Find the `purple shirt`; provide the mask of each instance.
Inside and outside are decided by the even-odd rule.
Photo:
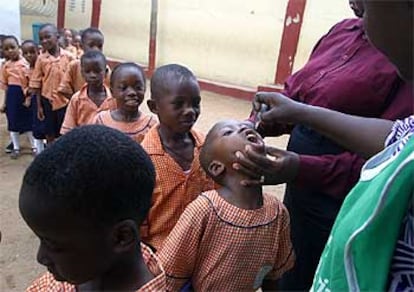
[[[369,43],[363,29],[362,19],[347,19],[335,25],[316,45],[306,65],[300,70],[287,79],[283,93],[291,98],[311,105],[315,105],[350,114],[368,117],[379,117],[392,120],[405,117],[413,113],[413,91],[412,86],[405,83],[398,77],[395,67],[390,63],[386,57]],[[338,155],[324,155],[320,156],[300,155],[300,162],[299,173],[294,183],[316,189],[337,198],[344,198],[358,180],[361,168],[365,160],[352,152],[344,152]]]

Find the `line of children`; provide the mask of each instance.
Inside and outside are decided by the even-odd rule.
[[[81,64],[79,59],[69,62],[69,65],[58,88],[58,92],[63,95],[70,99],[75,92],[79,91],[84,84],[85,84],[85,80],[82,75],[81,70]],[[97,50],[101,52],[103,51],[104,37],[102,33],[99,29],[93,28],[87,28],[82,33],[81,42],[83,50],[85,53],[91,50]],[[106,71],[105,85],[109,86],[110,69],[108,65]]]
[[[242,122],[227,120],[216,124],[208,133],[200,154],[200,162],[204,170],[220,185],[220,189],[204,192],[189,204],[165,242],[159,256],[167,275],[167,291],[178,291],[189,281],[195,291],[254,291],[262,287],[273,290],[276,286],[274,281],[294,265],[294,255],[290,237],[289,216],[287,210],[277,198],[268,194],[262,194],[262,186],[243,187],[240,182],[247,177],[233,170],[232,165],[236,160],[236,151],[244,151],[246,145],[253,144],[264,148],[264,142],[258,133]]]
[[[28,63],[22,57],[20,53],[19,43],[16,37],[12,36],[7,36],[3,38],[2,45],[3,52],[8,60],[4,64],[1,71],[0,82],[2,89],[5,90],[5,99],[0,111],[6,113],[8,129],[13,146],[12,152],[10,156],[12,159],[16,159],[20,154],[20,144],[19,137],[20,133],[26,133],[33,150],[35,147],[32,132],[32,113],[26,103],[26,94],[28,85],[27,78],[29,67]]]
[[[141,67],[133,63],[123,63],[115,67],[110,78],[110,91],[103,83],[106,70],[106,57],[101,53],[104,39],[100,30],[89,28],[82,33],[82,46],[86,51],[80,60],[72,60],[70,54],[59,48],[56,27],[48,23],[41,27],[39,35],[45,53],[38,58],[30,83],[32,94],[38,94],[37,115],[41,120],[44,115],[48,142],[64,115],[65,119],[60,131],[65,135],[35,159],[25,176],[20,196],[20,209],[25,220],[41,240],[38,257],[39,262],[48,267],[49,272],[32,284],[28,291],[60,290],[73,291],[97,289],[152,291],[177,290],[189,283],[197,290],[253,290],[274,282],[264,282],[264,278],[275,279],[292,266],[294,258],[289,238],[289,218],[285,208],[275,199],[262,193],[261,189],[240,189],[240,178],[226,167],[235,151],[240,150],[255,137],[257,143],[260,139],[245,127],[230,134],[227,142],[217,133],[222,133],[224,128],[241,128],[237,122],[218,123],[209,133],[207,145],[202,151],[204,136],[192,128],[200,113],[200,90],[196,77],[188,68],[175,64],[161,66],[154,73],[151,80],[151,97],[147,104],[152,113],[158,115],[159,123],[154,126],[155,119],[142,113],[138,108],[143,103],[146,86],[145,75]],[[148,170],[155,167],[155,188],[151,187],[152,198],[141,188],[148,183]],[[136,148],[140,141],[150,160],[151,167]],[[117,129],[125,134],[99,126],[76,127],[93,122]],[[33,43],[27,42],[26,55],[29,62]],[[53,224],[47,219],[50,213],[64,214],[55,218]],[[159,251],[167,275],[154,252]],[[140,176],[134,178],[135,168],[142,167]],[[138,143],[126,142],[125,136],[130,136]],[[122,179],[113,184],[113,173]],[[62,171],[70,175],[62,182]],[[129,159],[134,155],[140,156],[139,160]],[[70,96],[70,101],[65,116],[65,108]],[[51,202],[41,206],[37,202]],[[219,184],[224,185],[216,191]],[[120,265],[123,273],[120,277]],[[111,236],[112,242],[106,241]]]
[[[187,205],[197,197],[200,193],[214,188],[214,183],[206,174],[200,165],[198,157],[202,145],[204,141],[204,136],[192,128],[200,113],[200,89],[196,78],[192,72],[182,65],[170,64],[158,68],[154,73],[151,80],[151,97],[147,102],[151,111],[158,116],[159,124],[151,128],[143,140],[142,145],[152,159],[157,173],[156,184],[153,195],[151,208],[147,219],[141,226],[141,232],[142,240],[157,250],[161,248],[164,241],[175,225]]]
[[[117,106],[115,100],[111,95],[110,89],[103,84],[106,72],[106,57],[99,51],[92,50],[85,53],[81,58],[81,68],[82,75],[86,82],[86,84],[77,92],[73,96],[70,100],[60,132],[61,134],[65,134],[74,128],[79,126],[94,123],[96,115],[103,110],[116,109]]]
[[[46,51],[38,57],[29,83],[31,91],[37,95],[38,116],[40,120],[45,120],[45,135],[48,143],[53,142],[60,134],[60,129],[64,118],[66,107],[69,100],[59,93],[57,89],[68,66],[69,62],[75,58],[72,55],[59,47],[58,42],[58,31],[55,25],[49,23],[41,26],[39,32],[39,37],[42,47]]]
[[[19,197],[19,206],[22,217],[40,240],[37,258],[40,263],[48,268],[48,272],[35,281],[26,291],[31,292],[60,291],[70,292],[83,291],[165,291],[165,274],[156,255],[144,244],[140,242],[139,224],[145,219],[151,204],[151,196],[155,181],[155,171],[150,159],[141,146],[117,130],[97,125],[88,125],[73,130],[62,137],[36,157],[25,173]]]
[[[143,103],[146,87],[145,74],[141,67],[134,63],[122,63],[115,67],[111,75],[111,92],[116,100],[117,108],[98,113],[95,120],[95,123],[105,125],[119,130],[129,136],[138,143],[141,143],[145,135],[156,122],[154,117],[145,114],[140,111],[139,106]]]

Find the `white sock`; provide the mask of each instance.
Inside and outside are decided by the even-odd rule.
[[[34,141],[36,150],[36,154],[40,154],[44,149],[44,143],[42,139],[35,139]]]
[[[13,149],[16,150],[20,150],[19,136],[19,132],[10,132],[10,136],[13,144]]]
[[[33,136],[33,132],[32,131],[28,131],[27,133],[26,131],[26,134],[33,150],[34,147],[35,149],[36,147],[34,140],[35,140]]]

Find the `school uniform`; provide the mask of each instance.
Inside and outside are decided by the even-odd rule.
[[[81,70],[81,61],[78,59],[70,62],[67,70],[64,75],[60,84],[59,83],[58,92],[67,95],[72,95],[76,92],[80,90],[85,83],[86,83],[82,75]],[[106,86],[110,87],[110,80],[111,70],[109,66],[106,66],[106,73],[104,83]]]
[[[32,127],[33,137],[36,139],[41,140],[45,139],[45,122],[38,119],[37,110],[37,99],[36,95],[32,95],[31,98],[31,104],[30,108],[32,109]],[[31,77],[34,69],[34,68],[29,68],[28,75],[29,81]]]
[[[149,271],[153,274],[154,278],[135,291],[138,292],[145,292],[162,291],[166,291],[166,278],[164,270],[162,267],[158,258],[151,250],[149,247],[142,243],[141,244],[141,250],[143,259],[148,268]],[[33,282],[31,286],[26,289],[26,292],[34,292],[57,291],[74,292],[78,291],[76,286],[66,282],[62,282],[55,280],[51,273],[48,272]]]
[[[111,110],[116,109],[117,106],[115,98],[113,98],[109,89],[105,86],[107,96],[106,98],[99,107],[90,99],[87,92],[88,87],[86,83],[80,91],[76,92],[71,99],[68,105],[63,123],[60,132],[61,134],[65,134],[74,128],[83,125],[94,124],[96,116],[99,112],[107,110]]]
[[[147,133],[156,123],[154,116],[146,115],[142,113],[138,120],[131,122],[123,122],[114,120],[111,115],[110,110],[106,110],[108,111],[103,111],[97,114],[94,123],[104,125],[118,130],[122,132],[131,138],[138,143],[141,143]]]
[[[295,257],[290,239],[290,232],[289,215],[287,210],[277,198],[267,194],[263,194],[263,205],[260,209],[250,210],[241,209],[224,200],[214,189],[200,195],[191,203],[187,207],[174,228],[165,241],[162,249],[158,254],[167,275],[167,291],[179,291],[186,282],[190,282],[195,291],[254,291],[260,288],[264,279],[275,280],[293,266]]]
[[[187,205],[191,202],[201,193],[208,190],[214,189],[215,185],[211,178],[208,177],[202,168],[199,161],[199,156],[202,145],[204,142],[204,135],[192,129],[190,132],[195,142],[194,153],[194,158],[191,167],[188,171],[184,171],[172,157],[164,150],[158,130],[160,125],[155,125],[147,134],[141,144],[149,155],[154,165],[156,172],[156,182],[153,194],[151,207],[147,219],[141,226],[140,232],[142,241],[147,243],[157,250],[161,248],[164,241],[174,227]]]
[[[66,107],[68,103],[68,99],[61,94],[58,93],[57,89],[69,64],[74,58],[70,53],[60,48],[58,57],[53,56],[47,51],[40,55],[37,60],[29,84],[30,87],[36,89],[41,89],[41,100],[45,117],[45,134],[50,135],[59,136],[60,129],[64,118]]]
[[[1,81],[0,84],[6,93],[5,97],[6,103],[6,113],[8,125],[8,131],[21,133],[25,132],[32,131],[32,112],[29,108],[24,106],[23,104],[25,100],[25,93],[28,85],[27,78],[29,68],[29,64],[21,57],[18,61],[6,61],[2,67]]]

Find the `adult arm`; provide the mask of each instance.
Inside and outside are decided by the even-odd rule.
[[[278,93],[271,93],[259,92],[255,97],[253,104],[254,110],[259,110],[262,103],[271,108],[260,116],[264,122],[277,122],[291,124],[301,124],[312,128],[350,151],[358,153],[365,158],[369,158],[384,148],[384,143],[393,125],[392,121],[375,118],[367,118],[344,114],[324,108],[308,105],[294,101],[283,95]]]

